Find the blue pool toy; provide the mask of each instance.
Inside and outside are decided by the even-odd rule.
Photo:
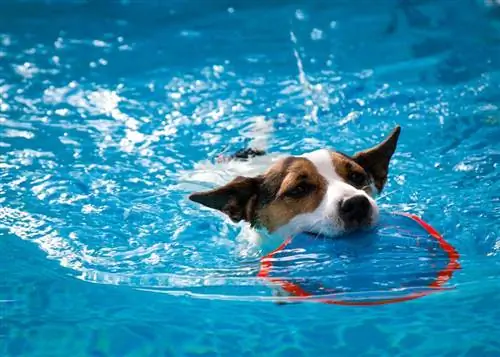
[[[379,224],[371,231],[352,234],[338,238],[326,237],[305,233],[288,238],[280,247],[262,258],[258,276],[281,288],[296,299],[302,299],[331,304],[348,305],[379,305],[406,301],[425,296],[444,289],[444,285],[460,267],[458,261],[459,255],[456,249],[450,244],[431,226],[415,215],[404,213],[392,213],[382,216]]]

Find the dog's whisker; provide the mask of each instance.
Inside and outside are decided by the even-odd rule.
[[[380,200],[385,198],[389,196],[394,194],[395,193],[400,191],[400,189],[396,189],[396,190],[391,191],[383,194],[383,195],[378,196],[376,200]]]
[[[311,227],[315,229],[318,227],[319,227],[319,229],[317,233],[315,233],[317,237],[326,233],[326,229],[325,225],[322,224],[322,222],[326,217],[323,218],[319,218],[312,222]]]
[[[221,186],[200,192],[194,192],[189,195],[190,200],[203,206],[226,213],[233,222],[246,221],[252,227],[258,228],[273,234],[291,236],[305,232],[318,235],[338,235],[370,225],[372,217],[378,212],[377,203],[371,198],[385,183],[389,162],[396,148],[400,130],[398,125],[384,141],[375,146],[364,151],[360,157],[353,157],[326,149],[315,150],[298,156],[274,156],[261,162],[271,164],[265,171],[260,165],[253,167],[253,161],[248,159],[258,156],[264,156],[265,152],[251,147],[244,148],[229,156],[231,160],[220,164],[228,166],[220,171],[235,176],[232,180]],[[205,169],[201,173],[204,183],[208,178],[218,182],[220,176],[212,177],[211,170]],[[388,197],[400,190],[395,190],[378,196],[378,200]],[[158,199],[158,195],[142,199]],[[367,170],[375,166],[378,170]]]

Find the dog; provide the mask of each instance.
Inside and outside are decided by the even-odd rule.
[[[264,150],[249,148],[236,153],[228,160],[222,160],[234,171],[245,172],[247,175],[240,175],[214,189],[190,194],[189,199],[208,208],[222,212],[234,222],[245,222],[252,231],[258,233],[259,240],[277,236],[280,242],[292,235],[303,232],[333,237],[360,229],[372,227],[376,224],[379,216],[379,209],[375,200],[376,196],[381,193],[387,181],[390,161],[396,149],[401,130],[400,126],[396,126],[390,134],[379,145],[351,155],[328,149],[322,149],[296,156],[280,155],[271,157],[267,168],[252,175],[248,175],[254,169],[261,166],[267,156]]]

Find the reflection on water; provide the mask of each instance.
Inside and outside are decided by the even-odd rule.
[[[404,128],[385,195],[379,200],[384,209],[410,211],[424,216],[463,252],[463,265],[468,268],[456,282],[474,281],[486,267],[495,275],[499,246],[498,227],[499,129],[498,95],[499,35],[492,2],[486,8],[478,4],[462,8],[451,3],[405,1],[381,3],[360,8],[291,4],[285,8],[273,2],[265,12],[251,1],[232,6],[215,5],[208,13],[174,2],[151,9],[143,5],[85,5],[2,4],[0,34],[0,228],[34,244],[78,278],[99,283],[183,289],[196,295],[197,287],[212,296],[257,295],[255,279],[257,255],[246,254],[239,228],[186,201],[186,194],[211,182],[195,180],[201,164],[222,152],[239,149],[253,139],[252,124],[263,118],[273,125],[269,151],[298,153],[326,146],[352,152],[374,144],[397,122]],[[229,173],[210,170],[210,177],[226,181]],[[78,8],[78,17],[70,16]]]

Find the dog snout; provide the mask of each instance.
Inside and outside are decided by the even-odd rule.
[[[344,222],[348,228],[349,228],[369,223],[372,209],[371,204],[369,200],[366,196],[362,195],[356,195],[342,201],[340,205],[340,217]]]

